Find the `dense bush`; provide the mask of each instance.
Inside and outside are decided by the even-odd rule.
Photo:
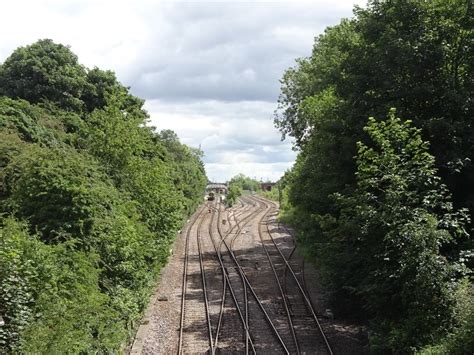
[[[440,249],[466,233],[463,227],[467,217],[463,211],[454,212],[445,188],[436,175],[433,156],[428,153],[428,144],[421,139],[420,131],[412,127],[409,121],[403,122],[391,113],[386,121],[377,122],[370,118],[366,130],[373,142],[369,147],[362,143],[358,143],[357,164],[357,187],[352,195],[335,197],[342,211],[336,221],[329,219],[336,227],[323,225],[323,233],[328,238],[319,253],[336,290],[349,289],[361,302],[373,321],[372,347],[381,352],[396,348],[398,352],[406,352],[429,342],[433,336],[437,337],[447,331],[453,323],[455,301],[453,292],[458,287],[456,279],[463,270],[462,264],[452,263],[440,254]],[[350,258],[336,259],[333,255],[351,255]],[[339,272],[345,268],[356,272]]]
[[[67,47],[46,39],[26,47],[21,47],[15,50],[5,61],[0,68],[0,94],[15,98],[22,98],[30,102],[35,103],[47,100],[57,103],[63,108],[74,109],[80,109],[83,103],[80,98],[87,84],[85,68],[78,63],[78,58]]]
[[[200,158],[202,153],[182,145],[172,131],[160,132],[146,125],[149,115],[142,109],[143,101],[133,96],[116,79],[114,73],[80,67],[75,56],[67,47],[45,40],[15,51],[0,68],[0,96],[0,120],[0,312],[6,324],[0,328],[0,353],[113,353],[121,351],[141,316],[159,268],[166,260],[170,244],[181,224],[201,200],[207,179]]]
[[[237,200],[239,196],[243,195],[242,194],[242,191],[240,187],[236,185],[232,184],[233,185],[229,185],[229,188],[228,193],[226,197],[226,204],[229,206],[233,206]]]
[[[75,250],[72,244],[68,243],[53,245],[45,245],[35,235],[29,235],[25,224],[6,217],[2,222],[0,253],[1,257],[0,280],[2,313],[6,325],[0,329],[0,345],[3,352],[49,353],[84,352],[91,352],[106,348],[119,350],[124,334],[121,326],[119,314],[108,305],[108,296],[101,291],[98,283],[99,273],[97,266],[98,255]]]
[[[468,282],[464,282],[457,290],[456,294],[453,295],[457,301],[455,312],[457,320],[456,324],[447,336],[436,342],[436,345],[428,346],[416,353],[426,355],[437,355],[452,354],[459,355],[470,354],[474,348],[474,288],[472,284]]]

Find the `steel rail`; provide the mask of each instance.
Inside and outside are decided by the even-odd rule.
[[[244,329],[246,334],[246,338],[248,338],[254,354],[256,354],[254,343],[252,339],[248,325],[248,322],[246,322],[239,305],[233,288],[228,275],[226,271],[220,250],[220,243],[219,245],[219,249],[216,245],[214,240],[212,236],[214,234],[212,231],[212,222],[209,227],[210,237],[219,261],[224,278],[223,289],[223,294],[221,306],[221,312],[220,310],[218,325],[216,330],[215,343],[214,347],[217,348],[218,339],[222,320],[223,314],[223,310],[225,299],[225,293],[226,283],[230,292],[240,318],[243,324]],[[218,214],[217,227],[219,231],[219,216]],[[214,218],[214,213],[211,217]],[[219,233],[220,237],[222,235]],[[221,239],[222,242],[222,236]]]
[[[248,305],[247,286],[239,271],[239,274],[241,277],[243,287],[244,299],[245,328],[249,328],[248,319]],[[221,240],[218,249],[220,254],[221,252],[223,243],[226,239],[232,232],[230,229],[226,235],[222,237],[222,232],[220,228],[220,214],[219,214],[217,227],[219,235],[221,236]],[[236,217],[238,215],[243,215],[246,211],[251,209],[250,208],[244,209],[236,215],[234,215],[234,219],[236,223],[237,229],[235,236],[238,236],[240,233],[243,226],[241,227]],[[246,332],[245,337],[245,351],[247,355],[248,353],[249,333]],[[245,221],[253,215],[253,211],[241,219]],[[235,237],[231,241],[231,245],[235,238]],[[253,348],[253,349],[255,353],[255,348]],[[247,224],[245,222],[244,226]],[[217,211],[220,212],[220,209]]]
[[[305,301],[316,324],[324,341],[326,347],[330,354],[332,355],[333,353],[332,349],[323,330],[318,318],[315,313],[312,303],[308,297],[306,293],[298,279],[293,269],[277,245],[271,233],[267,224],[268,233],[272,242],[275,246],[279,253],[282,259],[285,263],[293,277]],[[266,204],[269,202],[277,206],[272,202],[266,200],[262,198],[256,198],[252,196],[255,200],[259,200]]]
[[[182,289],[181,308],[180,325],[178,347],[178,354],[182,354],[183,350],[183,336],[185,313],[185,309],[187,286],[187,273],[188,261],[189,239],[192,228],[204,210],[202,206],[201,209],[192,216],[191,223],[188,225],[186,233],[185,252],[183,272]]]
[[[229,253],[237,268],[241,276],[246,283],[249,289],[256,301],[259,307],[264,315],[266,320],[269,325],[275,336],[286,353],[289,354],[289,351],[275,326],[271,320],[261,301],[249,281],[245,273],[241,267],[233,252],[230,248],[225,239],[222,239],[223,243]],[[220,231],[220,228],[217,229]],[[222,238],[222,234],[221,237]]]
[[[248,298],[247,286],[245,281],[241,276],[243,288],[244,300],[245,325],[248,329],[249,325]],[[234,238],[232,238],[230,245],[231,251],[233,248],[233,244],[238,236],[239,236],[242,228],[239,222],[236,217],[245,214],[246,210],[250,210],[250,208],[246,208],[241,199],[242,206],[244,206],[243,210],[238,213],[233,215],[238,230],[235,234]],[[248,354],[249,337],[247,332],[245,335],[245,353]],[[223,240],[225,240],[231,231],[223,238],[222,237],[219,246],[219,251],[221,251],[222,247]],[[242,221],[245,221],[254,214],[252,212],[242,219]],[[218,229],[221,227],[218,223]],[[218,220],[220,222],[220,216]],[[230,220],[228,218],[229,222],[230,224]]]
[[[208,293],[206,281],[205,270],[203,262],[201,243],[201,229],[202,225],[206,218],[206,217],[200,219],[200,221],[198,225],[196,237],[198,249],[199,258],[201,274],[202,282],[202,287],[205,305],[206,314],[208,330],[210,348],[211,350],[211,354],[214,355],[215,351],[212,333],[212,329],[211,322],[209,307],[208,297]]]
[[[267,210],[260,220],[259,225],[258,231],[261,243],[270,265],[276,282],[281,295],[284,307],[287,317],[289,326],[296,349],[297,354],[301,353],[292,318],[289,310],[288,303],[279,278],[273,262],[264,241],[262,233],[261,227],[264,223],[264,220],[267,216],[271,209],[270,207],[266,205]],[[268,228],[268,222],[267,224],[267,230]]]
[[[248,328],[249,323],[248,310],[248,294],[246,284],[247,283],[243,282],[244,305],[245,322]],[[239,232],[234,234],[236,235],[232,238],[230,245],[230,247],[233,251],[233,245],[235,241],[241,233],[241,230],[239,222],[236,217],[236,214],[233,214],[234,220],[239,229]],[[245,351],[247,355],[248,353],[248,345],[249,341],[247,333],[245,336]],[[245,212],[241,211],[243,212],[239,214],[239,216]],[[242,206],[244,206],[241,199]],[[229,222],[230,224],[230,219]]]

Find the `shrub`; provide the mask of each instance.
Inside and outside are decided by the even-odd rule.
[[[433,156],[428,153],[428,143],[421,139],[420,130],[412,127],[410,121],[401,122],[392,111],[387,120],[379,122],[371,118],[365,128],[372,141],[369,146],[359,142],[357,158],[357,190],[349,196],[338,195],[334,196],[341,210],[339,217],[321,216],[318,221],[330,242],[321,247],[326,267],[334,278],[333,285],[335,290],[362,303],[372,321],[374,331],[371,340],[373,351],[388,351],[407,352],[429,343],[434,336],[440,337],[455,323],[455,293],[463,268],[461,263],[446,258],[441,252],[441,247],[455,242],[456,238],[465,234],[463,226],[467,218],[464,211],[454,211],[447,192],[436,173]]]

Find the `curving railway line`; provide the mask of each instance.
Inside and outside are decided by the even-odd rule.
[[[180,319],[177,354],[204,353],[238,353],[253,354],[260,353],[305,354],[334,354],[315,311],[304,282],[304,265],[292,260],[295,245],[292,233],[276,221],[278,206],[274,202],[252,195],[240,197],[235,207],[227,209],[217,201],[208,202],[199,209],[191,219],[183,235],[185,244],[184,248]]]

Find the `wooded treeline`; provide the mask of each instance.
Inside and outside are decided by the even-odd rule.
[[[246,176],[241,173],[234,176],[227,182],[228,186],[228,193],[226,197],[226,204],[229,206],[233,206],[236,201],[237,201],[238,197],[242,195],[244,191],[247,192],[255,192],[260,190],[260,183],[256,180]]]
[[[5,323],[0,329],[0,353],[115,353],[124,347],[140,317],[160,267],[166,261],[171,243],[183,221],[201,201],[207,180],[199,151],[181,144],[173,131],[158,131],[147,124],[149,116],[143,108],[144,101],[134,96],[117,79],[113,72],[83,67],[68,47],[46,40],[40,40],[34,44],[16,49],[0,67],[0,313]]]
[[[298,59],[296,66],[285,71],[275,123],[283,135],[293,137],[299,154],[295,165],[281,181],[289,205],[285,206],[287,219],[299,227],[299,241],[305,245],[320,268],[323,279],[330,290],[336,315],[357,316],[370,322],[370,350],[375,353],[409,353],[422,349],[436,353],[465,354],[474,352],[474,312],[472,278],[472,213],[474,209],[474,192],[473,63],[474,17],[471,0],[399,1],[372,0],[365,9],[355,8],[353,18],[342,21],[316,38],[310,58]]]

